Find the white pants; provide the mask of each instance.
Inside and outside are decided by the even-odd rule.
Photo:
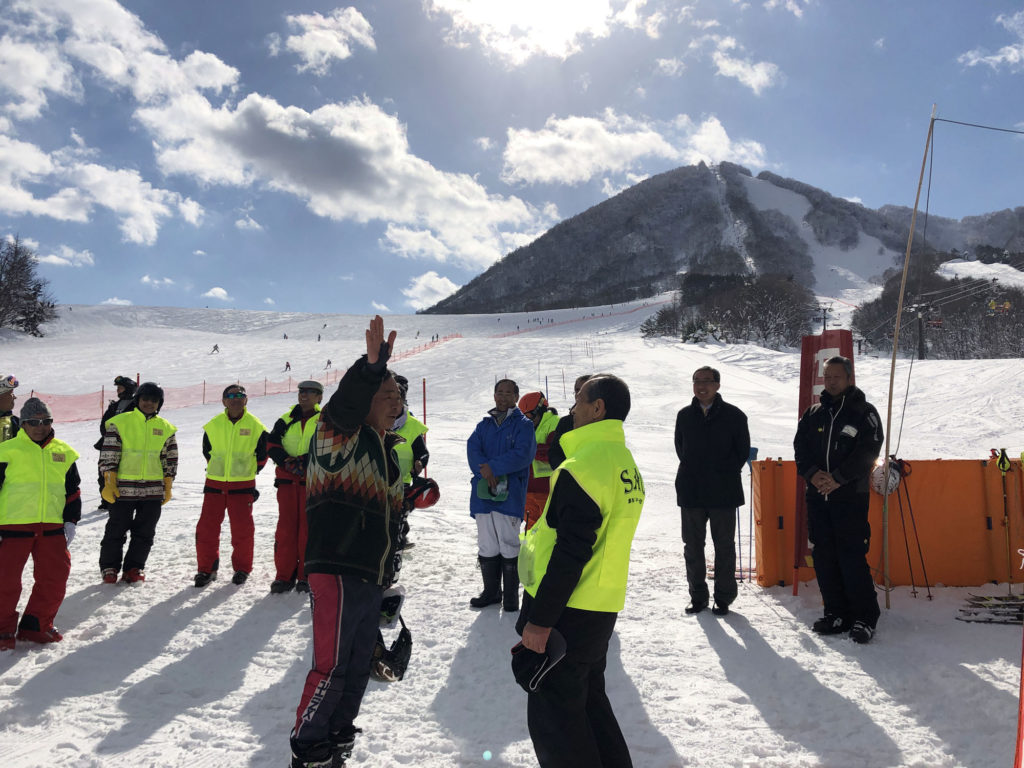
[[[520,546],[519,532],[523,521],[519,518],[495,512],[493,513],[478,513],[475,517],[478,535],[478,549],[480,557],[491,557],[499,555],[507,559],[518,558]]]

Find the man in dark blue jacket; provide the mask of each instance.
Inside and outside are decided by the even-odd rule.
[[[696,369],[692,377],[694,396],[691,404],[678,411],[675,430],[675,447],[680,463],[676,478],[677,502],[681,510],[681,526],[687,577],[691,602],[685,609],[688,614],[700,613],[709,604],[709,592],[706,580],[705,537],[709,521],[715,554],[714,601],[713,613],[724,616],[737,595],[735,535],[736,509],[745,502],[740,473],[749,456],[750,440],[746,416],[740,409],[724,401],[718,392],[720,385],[720,371],[707,366]]]
[[[480,608],[502,601],[505,611],[519,610],[517,561],[520,547],[519,531],[524,515],[529,468],[536,451],[534,424],[518,409],[519,388],[513,380],[503,379],[496,383],[494,391],[495,406],[477,426],[467,442],[467,455],[472,477],[470,514],[476,520],[478,539],[478,557],[483,578],[484,589],[479,596],[471,599],[470,606]]]
[[[856,643],[868,643],[873,636],[880,612],[869,566],[866,559],[870,541],[870,526],[868,522],[870,475],[883,443],[883,432],[877,411],[853,383],[852,361],[836,355],[825,362],[824,387],[819,402],[811,406],[801,418],[794,442],[797,471],[806,481],[808,529],[816,575],[824,606],[824,616],[813,623],[812,629],[819,634],[835,634],[847,632]]]

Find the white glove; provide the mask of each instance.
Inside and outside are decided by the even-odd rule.
[[[64,522],[64,531],[66,539],[66,544],[69,548],[76,534],[76,524],[71,522]]]

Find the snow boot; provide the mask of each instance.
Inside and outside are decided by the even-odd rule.
[[[241,585],[245,584],[249,576],[248,572],[238,570],[234,572],[232,579],[232,583],[236,585]]]
[[[217,575],[217,571],[215,570],[211,572],[198,572],[194,579],[194,587],[201,588],[206,586],[216,579]]]
[[[478,556],[484,587],[480,595],[470,600],[471,607],[482,608],[500,602],[502,598],[500,579],[501,577],[502,559],[500,555],[490,557]]]
[[[518,558],[506,558],[502,557],[502,577],[503,609],[507,612],[515,612],[519,610],[519,582],[517,566]]]
[[[121,581],[125,583],[132,584],[145,581],[145,574],[143,569],[139,568],[132,568],[127,570],[123,573]]]
[[[103,568],[101,572],[102,581],[106,584],[115,584],[118,579],[118,573],[116,569],[112,568]]]
[[[297,580],[295,587],[295,591],[298,593],[309,593],[310,589],[308,581],[304,580]]]
[[[353,752],[356,735],[362,732],[362,729],[352,726],[345,729],[331,733],[329,737],[334,749],[334,764],[335,768],[339,768],[344,765]]]
[[[874,634],[875,629],[865,622],[859,620],[854,622],[849,632],[850,639],[859,644],[866,644],[870,642]]]
[[[844,633],[850,630],[851,626],[850,622],[844,618],[827,612],[825,615],[814,622],[812,626],[812,631],[818,634],[825,635],[831,635]]]
[[[292,591],[295,587],[295,580],[274,580],[270,587],[270,592],[273,594],[281,594]]]

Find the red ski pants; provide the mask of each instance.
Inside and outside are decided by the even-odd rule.
[[[306,486],[300,483],[283,483],[277,487],[277,498],[279,509],[279,516],[275,534],[274,557],[276,572],[275,580],[288,581],[294,579],[305,580],[304,558],[308,535],[306,511]]]
[[[252,510],[254,498],[251,489],[233,493],[226,490],[210,491],[209,486],[204,494],[202,510],[196,529],[196,544],[198,572],[213,572],[219,564],[219,553],[220,533],[226,510],[230,522],[232,553],[231,561],[233,570],[250,573],[253,565],[254,545],[254,526]]]
[[[34,622],[26,622],[31,616],[38,621],[38,631],[45,632],[53,626],[53,620],[64,599],[71,563],[62,526],[56,528],[50,524],[31,524],[18,527],[18,531],[4,530],[0,539],[0,634],[14,633],[18,625],[17,605],[22,591],[22,573],[30,555],[33,561],[34,584],[21,621],[27,626]]]

